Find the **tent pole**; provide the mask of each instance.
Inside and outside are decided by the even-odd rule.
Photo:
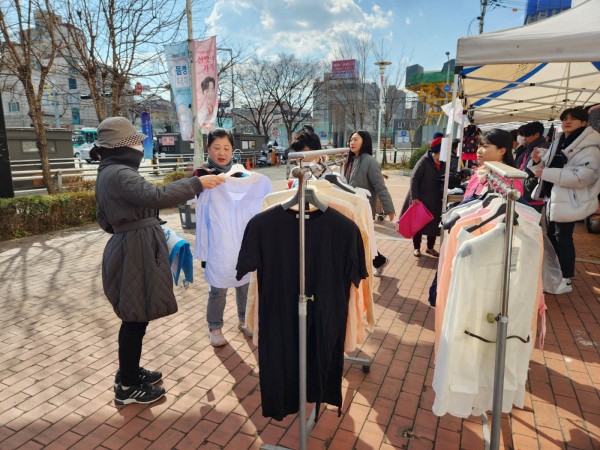
[[[457,95],[457,91],[459,79],[458,74],[455,73],[453,83],[452,96],[452,100],[451,117],[449,118],[450,124],[448,136],[450,147],[451,149],[451,142],[454,135],[455,129],[454,113],[456,106]],[[447,155],[447,159],[445,169],[444,183],[443,194],[443,200],[442,211],[446,210],[447,203],[448,187],[450,167],[451,155],[451,151],[449,151]]]

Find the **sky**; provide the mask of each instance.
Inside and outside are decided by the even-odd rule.
[[[420,64],[426,70],[441,70],[447,59],[446,52],[450,52],[449,58],[454,58],[458,38],[479,33],[480,0],[237,0],[217,0],[203,22],[207,30],[206,35],[217,35],[217,42],[224,40],[233,46],[240,43],[245,43],[263,57],[271,57],[280,52],[292,53],[300,57],[311,57],[328,60],[334,59],[334,50],[345,36],[356,37],[371,36],[379,52],[388,60],[397,65]],[[484,33],[521,26],[524,20],[526,0],[498,0],[502,7],[488,8],[485,18]]]

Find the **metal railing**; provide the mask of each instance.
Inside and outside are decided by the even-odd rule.
[[[56,183],[58,191],[61,191],[65,184],[65,179],[69,177],[79,177],[90,180],[95,179],[97,175],[98,166],[94,164],[89,164],[78,158],[57,158],[49,160],[50,168],[50,172]],[[179,155],[163,155],[149,161],[144,161],[138,170],[144,177],[153,181],[160,181],[165,174],[178,170],[193,170],[193,154],[183,154]],[[43,180],[42,169],[32,169],[32,167],[40,167],[40,160],[22,160],[20,161],[11,162],[11,168],[13,183],[26,181]],[[15,192],[41,192],[46,190],[46,186],[28,186],[24,187],[15,187]],[[64,167],[65,164],[70,164],[72,163],[77,167]]]

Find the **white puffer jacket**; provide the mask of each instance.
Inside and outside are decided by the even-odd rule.
[[[550,199],[547,206],[549,210],[549,219],[554,222],[571,222],[584,219],[598,210],[598,195],[600,191],[600,133],[588,126],[579,137],[563,151],[568,159],[563,168],[554,168],[546,167],[550,162],[556,153],[559,139],[555,140],[550,149],[542,157],[540,163],[536,164],[530,159],[528,166],[532,171],[543,167],[541,180],[553,183]],[[538,189],[543,184],[539,182]]]

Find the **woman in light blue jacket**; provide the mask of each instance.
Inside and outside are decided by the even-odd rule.
[[[352,134],[349,143],[350,150],[344,171],[344,175],[351,186],[365,189],[369,191],[371,195],[369,200],[374,217],[376,213],[375,207],[377,198],[380,199],[383,209],[384,214],[392,222],[395,216],[395,211],[392,199],[386,186],[379,164],[372,155],[373,151],[372,139],[369,133],[359,129]],[[378,277],[382,275],[384,269],[388,262],[386,257],[378,253],[373,262],[375,270],[374,275]]]

